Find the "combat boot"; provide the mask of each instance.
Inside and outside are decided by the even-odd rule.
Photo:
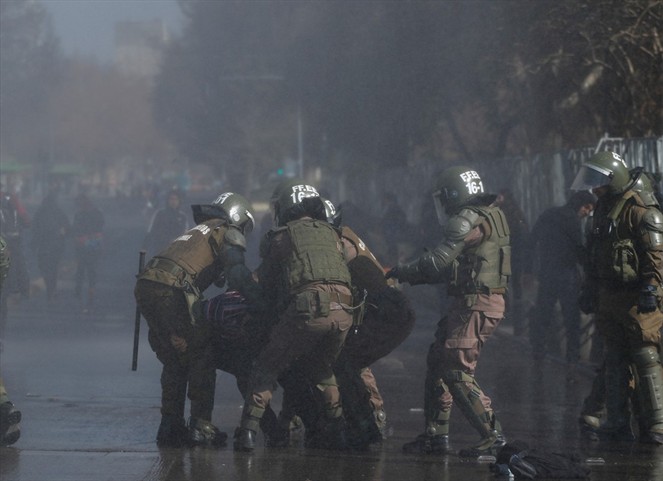
[[[631,442],[635,440],[635,436],[630,423],[620,424],[613,424],[605,423],[596,430],[596,433],[599,439],[604,441],[625,442]]]
[[[245,452],[252,452],[256,447],[256,439],[257,435],[256,431],[249,429],[240,427],[235,430],[234,437],[234,441],[233,445],[234,451]]]
[[[20,411],[16,409],[11,401],[6,401],[0,405],[0,446],[7,446],[15,443],[20,437],[20,429],[19,425],[22,415]]]
[[[169,447],[178,448],[187,446],[187,437],[188,433],[185,424],[184,419],[179,417],[166,415],[162,417],[156,439],[157,446],[164,448]]]
[[[345,419],[341,416],[336,418],[326,419],[320,428],[316,430],[313,435],[306,439],[305,444],[305,448],[334,450],[339,451],[347,450],[349,447],[347,441]]]
[[[640,442],[646,444],[663,445],[663,432],[656,432],[651,430],[647,431],[640,435]]]
[[[599,441],[598,431],[600,424],[600,416],[592,414],[581,414],[578,420],[578,422],[581,434],[587,439],[591,441]]]
[[[506,444],[506,439],[500,431],[493,430],[488,437],[483,438],[477,445],[469,448],[462,449],[458,452],[459,457],[470,458],[476,458],[480,456],[487,455],[496,456],[498,451]]]
[[[266,447],[273,448],[284,448],[289,446],[290,442],[290,433],[289,429],[285,429],[280,427],[269,432],[262,431],[265,436],[265,443]]]
[[[263,433],[265,437],[265,446],[271,448],[280,448],[287,447],[290,442],[290,429],[289,427],[290,421],[279,415],[278,418],[271,409],[267,409],[260,420],[260,429]]]
[[[189,418],[188,437],[188,441],[191,446],[197,446],[220,447],[225,446],[227,438],[227,434],[221,431],[210,422],[199,418]]]
[[[644,425],[640,425],[639,434],[639,442],[645,444],[663,445],[663,423],[659,423],[649,427]]]
[[[414,441],[407,443],[402,446],[402,451],[407,454],[428,454],[441,455],[450,454],[451,452],[449,441],[449,436],[445,434],[432,435],[426,434],[420,434]]]
[[[372,414],[371,417],[357,422],[348,424],[347,431],[347,437],[349,448],[359,451],[364,451],[369,449],[373,446],[377,446],[381,444],[383,440],[383,435],[379,427],[376,423],[375,417]]]

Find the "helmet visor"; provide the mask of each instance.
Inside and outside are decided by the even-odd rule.
[[[610,184],[613,174],[611,171],[592,164],[587,164],[582,166],[580,170],[576,176],[570,190],[582,191],[583,190],[589,190]]]
[[[445,190],[439,190],[433,193],[433,199],[437,218],[440,225],[444,225],[446,218],[445,206],[446,194]]]
[[[252,214],[247,210],[245,213],[247,219],[246,220],[243,224],[242,228],[245,235],[247,235],[253,231],[255,224],[255,220]]]
[[[197,204],[191,206],[195,223],[200,224],[207,221],[211,219],[225,219],[227,216],[225,212],[216,205],[204,204]]]

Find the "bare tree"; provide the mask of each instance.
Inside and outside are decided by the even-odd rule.
[[[215,165],[229,177],[271,169],[294,151],[293,136],[287,127],[299,111],[305,127],[304,148],[309,163],[359,176],[370,176],[372,170],[406,163],[414,157],[424,155],[440,163],[525,154],[545,150],[591,144],[606,131],[616,136],[643,136],[661,133],[661,0],[563,0],[476,2],[381,1],[365,2],[183,2],[191,22],[178,43],[171,49],[159,82],[156,111],[160,122],[187,155]],[[255,81],[262,76],[279,81]]]
[[[525,8],[508,10],[504,27],[512,32],[508,41],[512,47],[500,69],[494,92],[503,92],[503,116],[514,135],[524,140],[529,151],[592,144],[606,131],[616,136],[631,137],[658,135],[663,131],[661,121],[663,90],[663,46],[659,33],[663,18],[663,3],[659,0],[610,0],[598,2],[565,0],[560,2],[530,2]]]

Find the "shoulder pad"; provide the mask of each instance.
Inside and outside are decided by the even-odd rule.
[[[237,227],[230,225],[226,231],[224,237],[224,241],[230,245],[238,246],[246,249],[246,241],[245,237],[241,231]]]
[[[656,208],[650,207],[645,212],[641,220],[639,228],[644,242],[647,247],[657,250],[663,250],[663,213]]]
[[[647,209],[642,218],[642,223],[647,230],[651,230],[663,233],[663,213],[657,209],[651,207]]]
[[[481,220],[479,213],[474,210],[468,208],[464,208],[449,219],[445,227],[445,236],[448,240],[457,241],[463,240],[476,225],[480,224]]]

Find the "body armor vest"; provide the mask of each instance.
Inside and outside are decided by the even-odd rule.
[[[509,228],[504,213],[497,207],[473,207],[468,208],[479,214],[482,223],[487,223],[490,227],[490,234],[479,245],[467,248],[453,261],[451,268],[451,275],[448,291],[450,295],[468,295],[480,293],[488,294],[495,293],[505,293],[511,272]]]
[[[290,237],[292,249],[288,259],[284,262],[285,279],[287,292],[292,293],[299,291],[307,285],[313,283],[338,283],[351,286],[350,275],[340,248],[340,237],[336,230],[326,222],[315,220],[297,220],[287,224],[286,228]]]
[[[638,205],[646,207],[636,192],[628,191],[621,196],[604,202],[600,202],[593,216],[591,233],[588,246],[590,259],[590,272],[593,277],[615,284],[631,284],[639,280],[639,255],[636,251],[633,241],[634,234],[633,230],[634,226],[630,226],[625,216],[629,205]]]
[[[208,288],[220,275],[224,267],[219,258],[220,251],[225,233],[228,228],[226,221],[212,219],[196,226],[174,240],[169,246],[154,257],[148,264],[146,271],[139,277],[170,285],[185,287],[186,282],[201,292]]]

